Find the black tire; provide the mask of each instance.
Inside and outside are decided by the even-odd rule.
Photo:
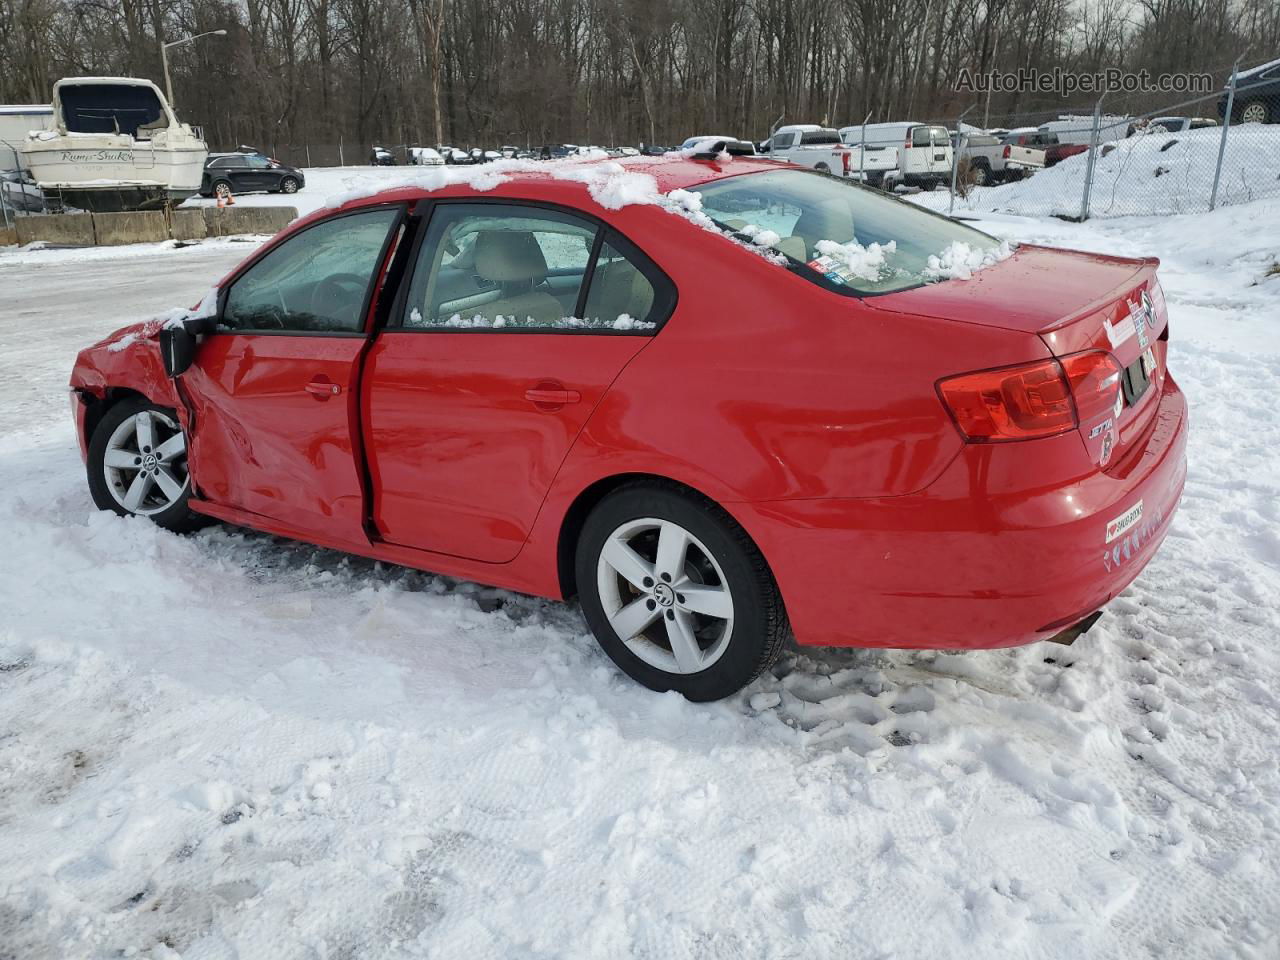
[[[287,194],[293,194],[297,192],[300,187],[296,178],[289,176],[285,176],[280,183],[280,192]]]
[[[669,483],[639,482],[618,488],[602,500],[587,517],[577,544],[575,567],[580,602],[587,621],[603,650],[629,676],[654,691],[676,690],[691,701],[703,702],[721,699],[739,691],[775,661],[791,631],[779,589],[761,553],[742,528],[718,504]],[[651,517],[676,523],[702,543],[722,572],[733,606],[733,621],[724,650],[707,668],[691,673],[668,672],[640,658],[613,629],[599,593],[598,564],[607,540],[624,524]],[[654,623],[665,625],[661,615]]]
[[[824,162],[820,162],[816,164],[814,169],[819,172],[830,173],[830,167]]]
[[[993,180],[989,166],[984,161],[976,161],[972,167],[972,175],[973,183],[977,186],[987,186],[992,184]]]
[[[147,514],[134,513],[125,507],[111,491],[104,463],[110,439],[121,425],[141,412],[149,411],[178,424],[176,412],[141,399],[132,398],[118,402],[105,413],[95,428],[89,442],[86,468],[89,489],[95,505],[100,509],[114,512],[121,516],[145,516],[163,528],[180,533],[189,532],[214,522],[209,518],[193,512],[187,507],[192,485],[186,475],[186,454],[173,462],[180,465],[184,482],[182,494],[166,508],[158,512]]]
[[[218,180],[211,186],[211,196],[215,197],[224,196],[228,196],[232,194],[232,186],[230,182],[226,180]]]

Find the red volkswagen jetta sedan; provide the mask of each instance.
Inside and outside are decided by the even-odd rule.
[[[617,163],[494,164],[474,186],[445,179],[348,201],[299,220],[222,280],[191,318],[137,324],[80,353],[72,378],[76,423],[96,504],[182,531],[214,518],[341,550],[543,596],[578,599],[607,655],[639,683],[702,700],[725,697],[756,677],[792,633],[799,644],[966,649],[1073,638],[1144,568],[1165,536],[1185,483],[1186,402],[1166,367],[1167,317],[1155,262],[1025,246],[1012,250],[974,229],[834,177],[767,161],[705,156]]]

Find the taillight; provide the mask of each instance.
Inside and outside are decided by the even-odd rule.
[[[849,152],[842,152],[841,156],[842,158],[842,174],[847,177],[851,171],[851,156]]]
[[[970,373],[938,381],[938,391],[966,440],[982,442],[1019,440],[1057,435],[1074,429],[1077,423],[1068,384],[1057,360],[1048,360],[1016,366]]]
[[[1105,416],[1113,414],[1116,400],[1119,395],[1122,368],[1112,355],[1103,351],[1090,351],[1071,355],[1061,358],[1061,364],[1071,388],[1079,422],[1088,425]]]
[[[1091,351],[1060,358],[964,374],[938,381],[938,393],[966,440],[974,442],[999,442],[1056,436],[1074,430],[1080,422],[1090,423],[1113,409],[1119,391],[1120,367],[1111,355],[1102,351]]]
[[[1011,149],[1010,145],[1006,144],[1003,149],[1003,158],[1007,160],[1010,156],[1011,153]]]

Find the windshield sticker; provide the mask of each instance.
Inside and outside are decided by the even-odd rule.
[[[838,284],[847,285],[853,277],[849,274],[835,258],[828,255],[819,255],[807,263],[810,268],[821,274],[829,281]]]

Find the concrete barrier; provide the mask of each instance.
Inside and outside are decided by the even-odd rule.
[[[274,235],[298,217],[295,207],[260,207],[238,206],[227,208],[210,207],[164,211],[150,211],[19,216],[15,220],[16,228],[7,232],[0,229],[0,245],[7,243],[27,244],[38,241],[60,245],[92,246],[158,242],[172,238],[181,241],[240,235]]]
[[[96,243],[93,215],[88,213],[72,214],[19,216],[15,219],[17,242],[22,245],[34,242],[43,242],[60,245],[91,246]]]
[[[12,227],[0,227],[0,246],[14,245],[18,242],[16,229]]]
[[[207,234],[203,211],[199,209],[174,209],[170,211],[169,231],[173,239],[179,241],[190,241],[204,238]]]
[[[207,236],[212,237],[251,234],[275,234],[299,216],[295,207],[256,207],[239,205],[232,207],[204,207],[204,213]]]
[[[132,212],[93,213],[93,220],[97,245],[120,245],[138,243],[161,242],[170,238],[169,226],[162,211],[130,211]]]

